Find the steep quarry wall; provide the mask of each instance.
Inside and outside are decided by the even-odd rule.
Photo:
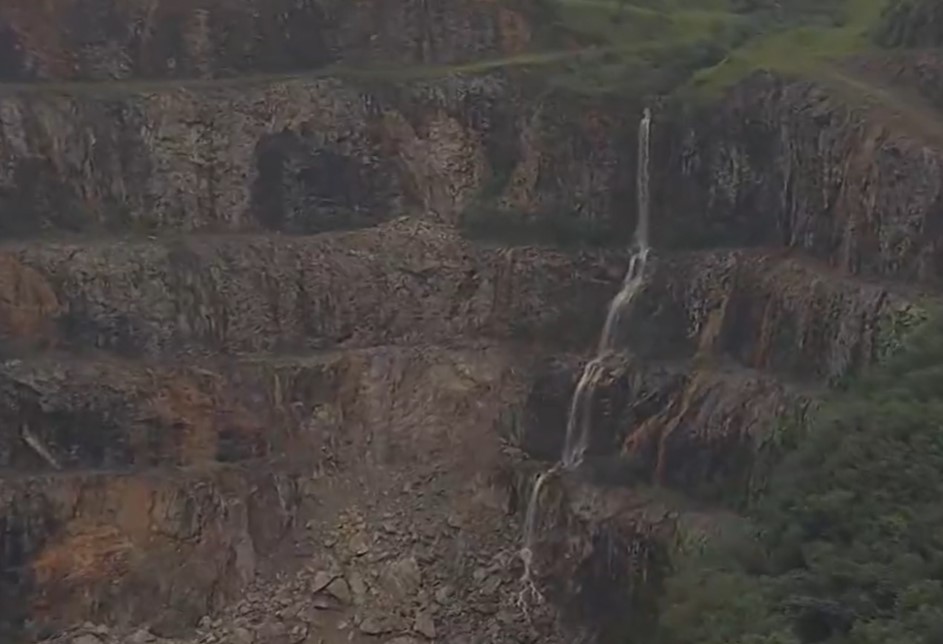
[[[132,623],[144,620],[154,624],[195,620],[236,592],[256,575],[257,556],[271,550],[290,526],[297,511],[296,479],[270,470],[251,466],[243,468],[140,472],[132,475],[97,473],[4,478],[0,508],[3,516],[4,580],[0,587],[5,621],[31,620],[64,624],[94,616]]]
[[[632,189],[631,115],[604,105],[574,105],[571,97],[553,97],[505,72],[443,79],[449,65],[518,54],[527,49],[537,7],[531,3],[353,2],[258,3],[223,0],[194,3],[90,1],[66,3],[11,3],[0,9],[0,33],[7,34],[8,61],[21,61],[6,80],[125,80],[107,85],[48,83],[6,86],[0,118],[0,213],[0,234],[20,236],[44,231],[267,230],[302,233],[372,225],[403,214],[420,213],[453,223],[474,206],[480,192],[527,216],[567,215],[627,234],[617,206]],[[439,70],[433,81],[404,81],[430,65]],[[228,82],[200,82],[223,76]]]
[[[936,47],[943,44],[943,8],[933,0],[904,0],[889,5],[884,14],[882,22],[877,31],[876,38],[880,44],[889,47]]]
[[[626,124],[599,105],[586,109],[535,97],[504,73],[457,76],[444,71],[408,83],[386,82],[371,66],[457,63],[522,51],[531,36],[518,8],[492,3],[251,3],[77,2],[68,4],[7,3],[0,9],[1,73],[8,83],[0,92],[0,233],[4,238],[0,303],[2,342],[0,469],[0,624],[4,637],[38,637],[87,619],[182,636],[239,597],[254,603],[224,625],[273,643],[288,614],[273,610],[272,570],[299,570],[296,626],[334,636],[347,622],[359,637],[449,634],[527,628],[500,587],[513,576],[509,516],[518,510],[500,441],[512,436],[537,354],[588,344],[618,276],[617,256],[472,244],[455,229],[473,203],[496,203],[535,218],[564,209],[577,218],[613,223],[633,156],[612,133]],[[325,606],[323,575],[353,576],[341,601]],[[453,581],[487,574],[493,558],[501,563],[488,592]],[[399,563],[378,577],[391,553]],[[354,64],[367,74],[340,74]],[[552,635],[552,614],[541,628]]]
[[[665,210],[679,219],[679,225],[666,233],[666,243],[693,245],[769,245],[796,248],[847,273],[937,284],[941,252],[937,220],[941,214],[940,156],[936,145],[938,125],[921,111],[879,101],[869,106],[867,89],[857,88],[855,79],[838,76],[832,84],[792,82],[760,74],[735,89],[719,109],[709,111],[673,131],[677,140],[665,146],[662,196]],[[682,180],[687,189],[680,192],[669,187]]]
[[[545,91],[532,75],[440,67],[525,50],[538,6],[488,2],[202,2],[74,0],[66,3],[7,2],[0,9],[0,73],[9,83],[0,88],[0,414],[0,623],[41,636],[87,618],[127,628],[144,624],[168,638],[277,644],[339,637],[343,641],[568,642],[588,633],[604,644],[624,634],[623,599],[649,615],[680,508],[646,498],[638,484],[666,485],[703,501],[740,499],[765,473],[762,458],[783,431],[804,425],[821,393],[890,353],[931,306],[940,273],[941,154],[935,54],[909,52],[853,62],[814,82],[757,75],[706,110],[656,111],[652,153],[654,257],[643,287],[617,327],[617,352],[605,360],[591,403],[590,476],[555,476],[537,496],[541,527],[532,579],[552,602],[531,604],[520,586],[519,521],[534,489],[534,475],[561,455],[570,398],[625,269],[626,251],[568,251],[471,239],[461,232],[470,220],[550,227],[565,219],[621,243],[635,226],[637,105]],[[405,79],[377,76],[372,65],[438,65]],[[120,641],[120,631],[98,630],[101,642]]]
[[[360,0],[345,3],[332,0],[278,0],[262,3],[246,0],[199,0],[195,2],[175,0],[70,0],[63,2],[12,0],[0,8],[0,50],[5,54],[0,74],[4,80],[109,80],[125,78],[213,78],[239,75],[320,69],[331,63],[455,63],[524,50],[530,39],[529,19],[535,7],[532,2],[499,3],[477,0],[454,2],[416,0],[388,3]]]
[[[630,190],[634,163],[621,130],[630,120],[598,106],[586,112],[568,105],[566,97],[548,101],[530,99],[513,78],[500,74],[409,83],[395,90],[375,81],[302,78],[280,81],[217,83],[202,86],[74,87],[58,91],[35,89],[13,90],[2,98],[0,118],[0,234],[21,236],[51,231],[62,232],[196,230],[276,230],[294,234],[373,225],[406,213],[455,224],[485,190],[518,212],[534,217],[565,214],[578,220],[595,221],[618,232],[626,228],[617,205]]]
[[[589,340],[596,319],[586,320],[583,313],[589,306],[600,310],[613,281],[600,276],[591,256],[573,257],[550,251],[507,252],[471,246],[451,230],[412,220],[400,220],[375,229],[313,238],[207,237],[151,242],[60,244],[29,244],[14,251],[19,261],[44,276],[58,304],[50,341],[155,357],[183,350],[282,351],[425,341],[457,341],[475,335],[552,340],[573,346]]]

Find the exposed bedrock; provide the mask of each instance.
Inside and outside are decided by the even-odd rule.
[[[751,250],[667,253],[656,261],[649,280],[621,324],[624,346],[644,357],[658,359],[693,359],[710,356],[731,360],[744,367],[761,370],[783,378],[812,384],[838,382],[878,359],[897,346],[903,333],[921,320],[932,300],[929,296],[902,286],[866,281],[829,270],[819,263],[783,253]]]
[[[215,371],[195,366],[146,365],[107,357],[84,359],[68,355],[52,354],[37,359],[5,361],[0,367],[3,425],[0,435],[0,467],[26,472],[60,469],[77,470],[102,468],[122,470],[162,465],[187,466],[258,458],[290,451],[291,429],[278,424],[273,408],[258,391],[240,390],[224,377],[222,368]]]
[[[245,467],[232,466],[189,472],[182,470],[132,474],[84,473],[5,477],[0,492],[0,550],[2,561],[3,624],[27,618],[40,625],[53,626],[90,618],[123,623],[174,621],[192,624],[208,611],[231,597],[256,574],[257,559],[272,551],[291,524],[298,504],[295,478],[256,465]]]
[[[943,6],[934,0],[897,0],[889,4],[884,12],[883,18],[876,34],[876,40],[882,45],[888,47],[937,47],[943,44]]]
[[[619,323],[624,354],[607,358],[591,399],[590,454],[601,477],[615,483],[652,482],[679,488],[697,497],[739,496],[765,475],[761,453],[775,444],[778,433],[803,427],[819,393],[828,385],[838,383],[895,350],[907,331],[923,320],[930,302],[912,293],[836,274],[806,260],[755,251],[713,251],[661,254],[654,263],[649,280]],[[531,388],[519,431],[524,448],[535,457],[556,461],[562,451],[571,396],[586,361],[559,357],[549,359]]]
[[[644,361],[615,357],[608,361],[593,394],[587,465],[592,479],[600,484],[628,486],[656,484],[682,490],[696,498],[739,501],[756,480],[761,481],[764,475],[761,454],[777,440],[778,432],[800,428],[815,405],[815,391],[783,384],[763,373],[725,364],[696,366]],[[524,448],[536,456],[552,460],[562,449],[568,411],[547,385],[548,380],[565,377],[572,386],[582,371],[582,364],[573,364],[568,370],[539,376],[529,397],[522,431]]]
[[[920,108],[925,119],[940,118],[940,113],[933,110],[943,110],[943,53],[937,48],[932,49],[910,49],[888,52],[879,56],[869,55],[858,56],[846,62],[846,66],[848,70],[874,82],[883,84],[903,101]]]
[[[618,274],[606,269],[605,256],[592,253],[570,254],[533,248],[500,249],[468,244],[452,229],[412,220],[400,220],[376,229],[314,237],[194,237],[154,241],[27,244],[7,250],[30,287],[10,290],[10,316],[23,310],[14,300],[23,296],[38,328],[48,329],[47,341],[107,349],[127,354],[158,354],[187,348],[235,351],[315,349],[406,342],[432,342],[476,335],[558,342],[563,346],[587,346],[598,326]],[[10,323],[9,341],[41,342],[31,328]]]
[[[487,2],[295,2],[70,0],[58,6],[17,1],[0,6],[0,76],[25,81],[0,95],[0,495],[0,623],[26,619],[51,629],[82,619],[191,627],[241,593],[278,548],[301,552],[312,583],[328,569],[344,575],[349,602],[329,607],[369,636],[467,642],[479,634],[530,633],[530,641],[557,642],[553,627],[535,635],[517,606],[518,526],[533,484],[518,450],[552,463],[561,456],[571,396],[625,270],[626,253],[504,246],[472,241],[456,229],[476,216],[498,224],[594,226],[619,243],[634,227],[637,106],[541,92],[516,72],[456,75],[454,69],[393,83],[331,64],[448,64],[522,52],[529,42],[528,5]],[[933,108],[938,65],[932,53],[902,52],[879,63],[856,61],[814,84],[756,75],[708,111],[654,114],[652,257],[647,281],[617,323],[619,354],[607,357],[592,398],[587,468],[548,479],[540,498],[533,576],[571,630],[605,643],[645,624],[675,535],[675,514],[641,492],[650,484],[678,489],[700,500],[738,500],[765,475],[763,451],[813,413],[818,393],[886,356],[930,310],[941,270],[942,160]],[[354,602],[353,571],[380,589],[390,568],[411,590],[377,619]],[[850,108],[862,84],[874,79],[907,88],[922,102],[878,100]],[[927,42],[916,31],[898,40]]]
[[[312,468],[341,466],[351,457],[380,466],[407,462],[417,453],[430,452],[508,432],[509,410],[519,408],[523,392],[538,369],[537,355],[527,346],[470,341],[449,345],[383,346],[292,355],[253,354],[231,359],[210,358],[177,365],[126,360],[98,353],[77,357],[53,352],[27,361],[12,359],[0,364],[0,390],[4,422],[0,437],[0,467],[22,471],[104,469],[131,470],[160,466],[196,466],[292,455]],[[480,429],[464,435],[476,423]]]
[[[937,117],[890,97],[888,93],[842,71],[833,71],[824,82],[791,82],[760,73],[735,88],[720,104],[662,129],[663,138],[658,148],[656,200],[671,225],[663,227],[659,236],[664,246],[788,246],[818,258],[844,272],[938,285],[943,254],[939,223],[943,214],[942,157]]]
[[[0,95],[0,235],[7,237],[50,233],[112,231],[140,234],[171,230],[315,232],[369,226],[409,213],[454,224],[486,194],[515,212],[538,218],[547,216],[589,222],[623,236],[630,228],[622,205],[634,191],[633,114],[605,101],[581,101],[565,96],[532,98],[519,79],[498,73],[413,82],[397,87],[327,78],[226,82],[181,86],[74,87],[63,91],[22,89]]]
[[[603,644],[617,644],[624,641],[627,632],[642,634],[657,614],[656,598],[676,534],[678,513],[644,491],[594,485],[575,474],[558,471],[547,476],[536,499],[537,517],[534,548],[533,581],[546,597],[562,607],[562,624],[571,631],[573,642],[583,638]]]
[[[528,19],[534,8],[531,2],[495,3],[478,0],[444,1],[411,0],[393,3],[364,0],[341,2],[334,0],[189,0],[70,0],[54,3],[11,0],[0,8],[0,52],[4,53],[0,76],[4,80],[101,80],[131,78],[204,78],[243,74],[317,69],[331,63],[451,63],[520,52],[531,41]]]
[[[1,623],[27,615],[38,627],[55,628],[75,620],[98,619],[117,623],[168,622],[186,630],[254,578],[258,563],[280,545],[291,523],[302,516],[308,529],[325,530],[353,500],[343,489],[355,480],[354,489],[392,516],[402,516],[399,498],[384,506],[390,475],[429,484],[430,476],[448,476],[450,483],[436,488],[487,508],[505,524],[514,508],[501,448],[540,363],[528,347],[471,341],[463,346],[389,346],[291,356],[264,354],[170,366],[91,355],[70,359],[51,354],[28,362],[8,361],[2,365],[4,427],[0,436],[0,452],[5,460],[1,486],[0,567],[5,573],[1,586],[12,604],[5,603]],[[445,513],[437,509],[425,530],[453,532],[440,522],[463,507],[459,501]],[[479,534],[472,525],[461,533],[473,544],[493,538],[489,527]],[[314,514],[301,510],[304,502],[320,504]],[[167,606],[161,615],[146,612],[155,605]],[[312,556],[325,556],[325,546],[318,543]],[[401,496],[426,504],[407,489]]]

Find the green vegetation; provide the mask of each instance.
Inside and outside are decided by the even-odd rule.
[[[870,48],[874,42],[882,46],[943,43],[943,11],[936,0],[537,0],[531,17],[537,37],[537,50],[509,57],[491,58],[448,65],[386,65],[352,66],[341,63],[298,74],[270,74],[209,81],[203,79],[173,80],[173,86],[238,85],[316,77],[334,77],[371,82],[405,82],[458,74],[480,74],[507,68],[522,68],[556,88],[583,94],[605,94],[635,98],[655,94],[681,94],[688,98],[708,98],[758,69],[818,77],[828,61]],[[58,91],[67,94],[106,90],[121,93],[147,91],[171,81],[133,81],[7,84],[3,92]]]
[[[873,32],[881,19],[887,0],[708,0],[544,0],[554,7],[550,37],[555,46],[596,47],[601,54],[595,61],[564,61],[550,77],[551,82],[579,92],[643,94],[679,92],[696,96],[711,95],[759,69],[796,74],[814,73],[825,61],[869,48]]]
[[[372,82],[405,82],[459,74],[479,74],[507,68],[524,68],[552,86],[584,94],[610,94],[636,98],[647,95],[680,93],[689,98],[710,97],[757,69],[802,75],[819,75],[824,63],[878,45],[885,47],[908,46],[937,46],[943,43],[943,10],[938,0],[536,0],[531,17],[539,45],[532,52],[447,65],[419,65],[373,64],[366,66],[338,63],[302,73],[264,74],[223,79],[126,80],[120,81],[4,84],[4,94],[49,90],[67,95],[107,91],[121,94],[150,91],[156,86],[171,84],[176,87],[237,86],[300,78],[333,77]]]
[[[909,336],[898,354],[827,401],[799,446],[776,467],[768,488],[749,513],[755,529],[751,535],[715,541],[712,548],[701,548],[681,559],[666,588],[657,633],[642,640],[649,644],[804,644],[823,641],[834,644],[935,644],[943,641],[943,433],[943,321],[935,317]]]

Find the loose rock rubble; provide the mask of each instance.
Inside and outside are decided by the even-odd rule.
[[[451,486],[441,485],[433,475],[421,491],[415,486],[398,484],[399,492],[385,501],[382,497],[353,499],[329,521],[309,520],[300,524],[300,533],[282,562],[280,571],[261,575],[239,600],[216,614],[206,616],[181,635],[159,624],[135,629],[122,629],[86,624],[47,640],[45,644],[337,644],[341,642],[393,644],[423,644],[430,642],[477,644],[556,642],[555,614],[549,605],[537,605],[524,612],[519,604],[521,567],[516,545],[519,540],[517,521],[506,513],[484,509],[444,493]]]

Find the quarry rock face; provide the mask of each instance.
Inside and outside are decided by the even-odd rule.
[[[914,2],[895,3],[885,10],[882,22],[877,34],[878,43],[890,47],[938,47],[943,41],[943,10],[934,0],[918,0]]]
[[[74,0],[54,5],[16,0],[5,4],[0,14],[5,80],[108,80],[128,78],[214,78],[240,75],[320,69],[331,63],[346,62],[456,63],[474,60],[485,54],[514,53],[525,48],[530,39],[529,14],[535,9],[527,2],[500,4],[477,0],[452,3],[415,0],[400,3],[338,2],[331,0],[277,0],[263,5],[249,0],[201,0],[194,2],[137,0],[117,3],[101,0]]]
[[[592,626],[584,631],[597,642],[618,642],[630,630],[643,633],[647,624],[657,614],[652,602],[670,552],[676,521],[671,511],[657,502],[636,493],[600,486],[588,485],[561,471],[548,478],[540,493],[539,557],[535,569],[542,578],[534,581],[544,587],[548,597],[566,607],[567,617],[573,622]]]
[[[531,6],[472,1],[463,6],[440,2],[268,3],[264,8],[242,1],[116,3],[94,0],[55,7],[15,2],[0,11],[0,26],[23,69],[9,71],[9,80],[50,80],[46,83],[8,84],[0,101],[0,207],[0,235],[21,237],[42,233],[145,233],[167,231],[276,231],[295,235],[364,227],[413,213],[454,225],[488,193],[497,202],[535,219],[560,215],[598,223],[620,234],[630,230],[619,207],[631,190],[635,159],[631,151],[632,117],[605,105],[574,105],[568,98],[535,100],[533,89],[502,71],[422,80],[436,66],[518,53],[528,45]],[[121,81],[92,85],[60,81]]]
[[[414,80],[395,90],[381,85],[382,75],[367,79],[301,76],[289,79],[250,79],[179,85],[174,83],[67,86],[54,91],[33,86],[10,90],[0,101],[0,211],[5,212],[0,234],[19,237],[48,232],[88,233],[198,231],[274,231],[297,235],[370,226],[402,215],[420,213],[425,218],[455,224],[476,205],[485,190],[518,211],[538,218],[568,212],[577,220],[599,220],[616,231],[627,229],[617,205],[632,183],[634,166],[621,129],[629,122],[599,110],[575,116],[571,107],[532,101],[503,72],[475,77],[452,77],[435,82]]]
[[[470,336],[554,338],[571,345],[590,338],[594,321],[582,317],[587,308],[603,309],[610,283],[596,275],[593,256],[578,257],[536,249],[498,250],[471,246],[450,229],[406,219],[373,229],[342,234],[299,238],[249,236],[184,238],[122,243],[31,243],[15,248],[20,261],[44,275],[65,310],[58,318],[58,339],[67,344],[112,350],[124,354],[162,355],[176,351],[209,349],[231,351],[289,350],[455,340]],[[120,277],[111,274],[115,264],[123,266]]]
[[[761,482],[783,431],[806,425],[820,393],[888,355],[933,306],[939,273],[940,153],[936,54],[917,51],[852,61],[828,78],[800,82],[758,74],[705,111],[656,111],[651,162],[654,248],[644,283],[615,326],[616,351],[604,359],[591,398],[586,468],[550,477],[535,495],[535,477],[561,458],[571,401],[628,263],[623,243],[635,226],[638,105],[538,91],[533,76],[460,65],[527,51],[540,17],[531,3],[155,1],[70,0],[64,3],[6,2],[0,11],[0,302],[0,620],[7,632],[68,642],[397,642],[572,642],[577,636],[608,644],[652,611],[676,531],[696,514],[647,494],[653,484],[705,501],[740,498]],[[551,227],[561,223],[600,230],[616,249],[566,250],[470,235],[470,225]],[[528,586],[521,554],[521,525],[533,497],[537,528]],[[934,43],[928,29],[892,32],[913,45]],[[860,83],[895,89],[860,105]],[[383,77],[395,64],[404,78]]]
[[[787,246],[828,263],[843,273],[936,285],[940,271],[940,242],[936,227],[941,201],[939,140],[933,112],[911,102],[870,100],[853,73],[836,71],[821,83],[791,82],[758,74],[732,91],[720,110],[713,110],[665,135],[674,139],[663,147],[665,211],[678,219],[678,231],[666,234],[666,243],[693,246],[717,244]],[[669,190],[669,186],[683,179],[686,191]]]
[[[9,570],[3,584],[5,619],[80,621],[94,615],[125,624],[166,619],[194,622],[254,577],[257,557],[273,547],[291,524],[296,508],[295,482],[291,477],[252,468],[205,468],[198,472],[77,473],[69,476],[43,474],[4,479],[2,503],[4,522],[5,567]],[[159,604],[165,613],[154,613]]]

